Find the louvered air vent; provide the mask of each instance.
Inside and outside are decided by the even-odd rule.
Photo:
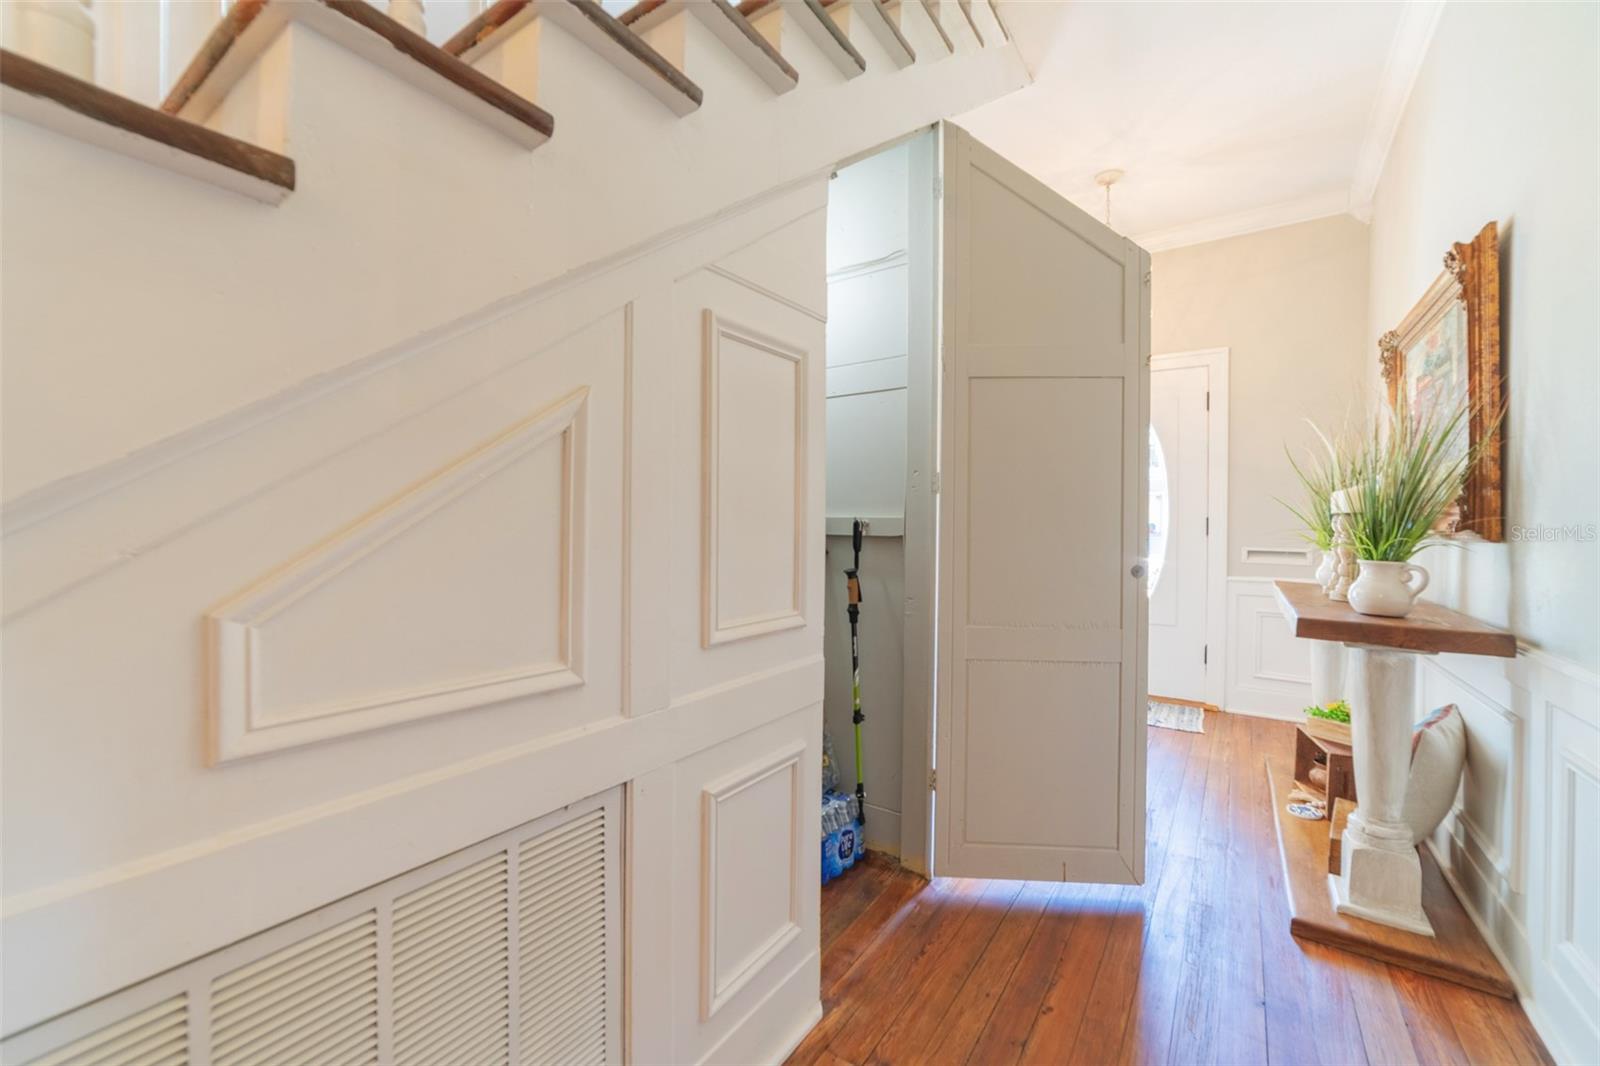
[[[380,1061],[398,1066],[585,1066],[621,1060],[620,788],[616,788],[469,847],[6,1039],[0,1046],[0,1061],[82,1066],[183,1066],[191,1061],[221,1066],[356,1066]],[[189,1004],[205,1006],[191,1018]]]
[[[396,899],[393,923],[394,979],[394,1044],[397,1064],[457,1063],[500,1064],[509,1061],[509,885],[506,854],[502,852]]]
[[[104,1063],[125,1063],[143,1066],[183,1066],[188,1063],[188,1037],[187,996],[180,994],[34,1060],[35,1066],[97,1066]]]
[[[289,1063],[316,1063],[320,1066],[371,1063],[377,1060],[378,1004],[378,939],[376,914],[370,911],[217,978],[211,987],[212,1059],[216,1066],[278,1066]]]
[[[519,904],[521,1048],[523,1062],[580,1065],[607,1062],[608,1016],[617,1006],[609,1001],[608,888],[606,809],[599,808],[522,843],[519,853]]]

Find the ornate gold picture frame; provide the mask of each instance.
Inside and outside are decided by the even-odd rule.
[[[1402,387],[1411,402],[1467,402],[1470,411],[1469,442],[1480,449],[1480,458],[1470,472],[1448,531],[1498,542],[1504,540],[1504,507],[1502,489],[1503,420],[1495,426],[1496,415],[1503,410],[1506,391],[1501,360],[1497,222],[1488,222],[1470,243],[1454,243],[1443,259],[1445,269],[1399,325],[1379,338],[1380,362],[1391,405],[1397,403]]]

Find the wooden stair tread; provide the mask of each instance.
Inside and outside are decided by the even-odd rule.
[[[823,0],[804,0],[807,10],[824,29],[831,43],[857,72],[864,72],[866,68],[865,60],[843,32],[826,12]],[[778,3],[778,0],[741,0],[736,9],[745,19],[751,19]]]
[[[907,64],[916,62],[915,51],[894,20],[887,17],[885,4],[878,0],[873,0],[867,6],[873,10],[873,15],[888,32],[893,41],[893,48],[901,52]],[[848,3],[850,0],[820,0],[822,7],[826,9],[841,3]],[[886,48],[890,46],[888,42],[884,42]]]
[[[296,168],[291,158],[147,106],[8,50],[0,50],[0,83],[8,90],[53,103],[89,120],[178,151],[282,191],[269,199],[278,200],[296,187]]]
[[[554,118],[547,112],[384,14],[365,0],[237,0],[213,30],[167,96],[161,109],[169,114],[179,115],[214,75],[248,29],[274,8],[290,19],[304,17],[310,10],[331,12],[380,39],[396,53],[470,95],[531,133],[528,143],[537,144],[554,134]]]
[[[781,92],[794,87],[799,81],[798,72],[734,6],[721,0],[642,0],[617,18],[625,25],[632,27],[664,8],[685,9],[716,25],[712,30],[726,42],[732,39],[743,43],[747,63],[767,69],[756,71],[777,91]]]
[[[648,71],[697,107],[703,102],[703,92],[696,84],[621,20],[611,15],[595,0],[499,0],[471,20],[441,47],[448,53],[459,58],[486,45],[492,45],[497,34],[513,22],[532,3],[563,3],[578,13],[609,40],[619,46]]]
[[[940,22],[933,0],[920,0],[920,4],[929,21],[937,33],[948,53],[954,54],[954,43]],[[884,7],[889,8],[899,5],[903,8],[906,4],[919,2],[919,0],[881,0]]]

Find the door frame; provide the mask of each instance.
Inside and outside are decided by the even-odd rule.
[[[1229,347],[1153,354],[1150,358],[1150,373],[1197,367],[1206,367],[1209,395],[1207,414],[1208,453],[1208,487],[1207,514],[1211,521],[1206,548],[1207,568],[1205,640],[1208,648],[1217,648],[1217,657],[1207,656],[1204,701],[1221,709],[1224,701],[1227,663],[1226,587],[1228,562],[1228,507]]]

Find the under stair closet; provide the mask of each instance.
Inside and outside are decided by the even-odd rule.
[[[830,173],[845,161],[1027,84],[1026,70],[985,3],[775,0],[758,8],[696,2],[255,0],[133,4],[15,0],[0,27],[6,474],[1,496],[4,822],[0,1055],[6,1062],[286,1063],[745,1062],[781,1060],[819,1017],[817,786],[837,576],[823,557],[830,514],[868,517],[869,628],[903,614],[930,497],[913,447],[876,455],[836,510],[825,509],[827,384],[838,374],[841,442],[856,414],[894,421],[890,393],[932,395],[931,364],[848,337],[840,350],[878,353],[830,365],[829,304],[890,281],[889,251],[846,250],[830,283]],[[901,809],[890,736],[873,746],[874,832]],[[931,168],[926,137],[896,149]],[[868,628],[877,664],[892,637]]]
[[[930,129],[840,168],[829,187],[828,249],[827,446],[825,632],[825,723],[839,772],[837,790],[853,800],[857,784],[847,572],[857,565],[851,536],[857,522],[861,526],[859,636],[865,846],[925,872],[928,835],[926,802],[927,728],[931,710],[937,377],[935,346],[937,133]]]

